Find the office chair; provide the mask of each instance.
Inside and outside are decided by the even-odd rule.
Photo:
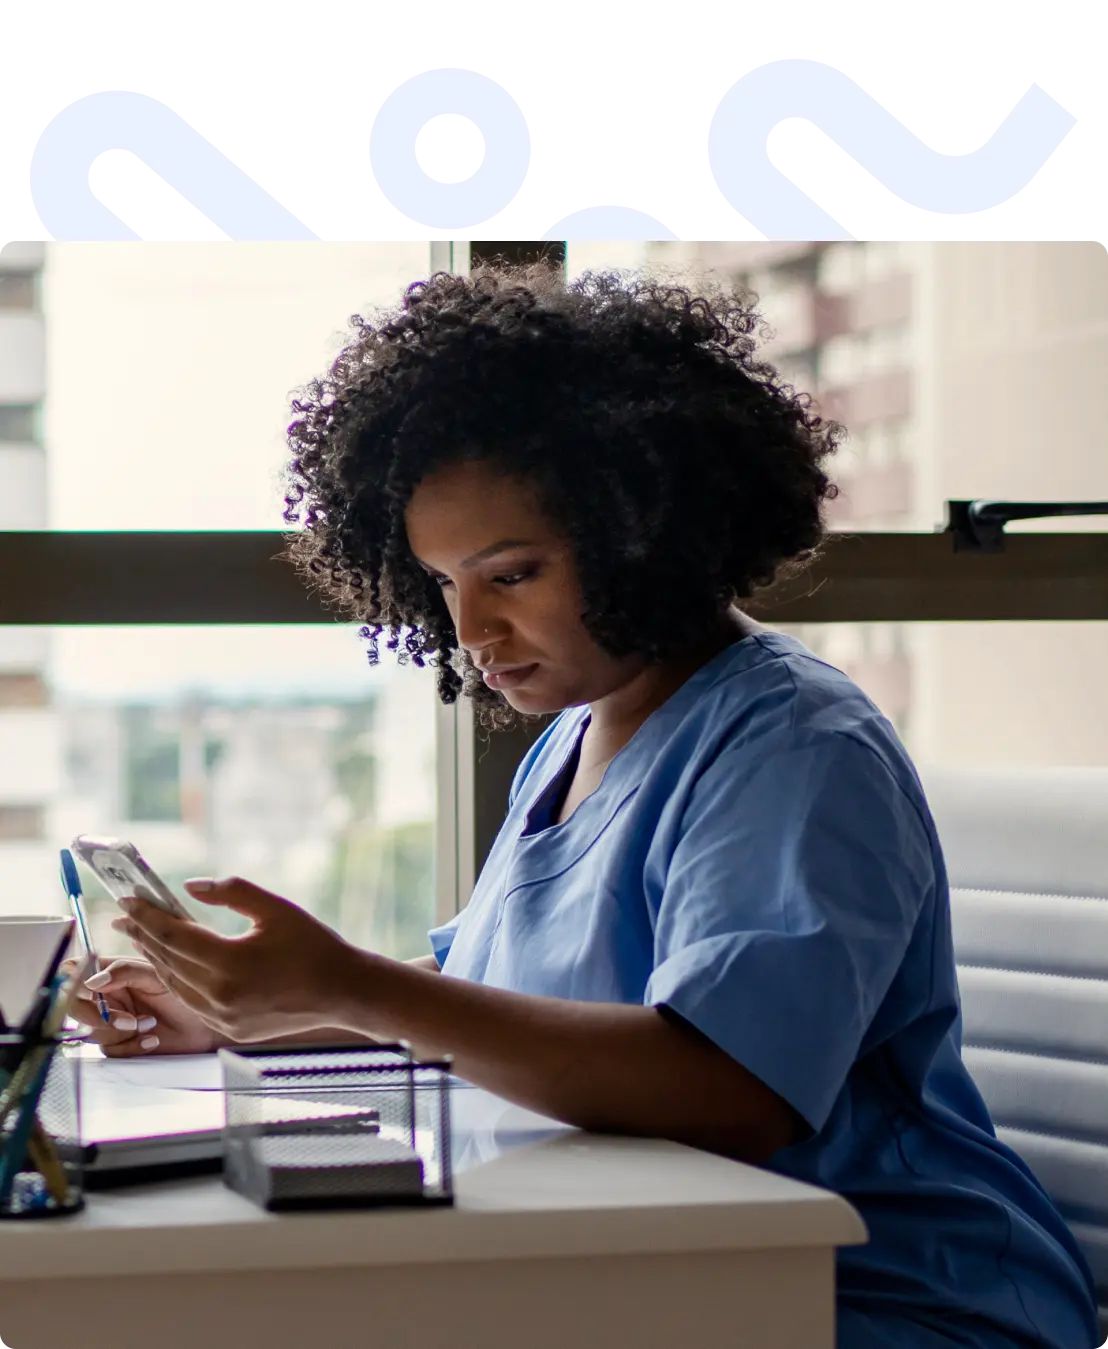
[[[1094,1271],[1103,1333],[1108,1335],[1108,768],[965,769],[936,767],[920,771],[942,843],[950,879],[954,942],[962,1004],[964,1059],[991,1112],[998,1136],[1026,1160],[1069,1224]]]

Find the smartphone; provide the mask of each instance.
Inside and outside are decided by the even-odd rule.
[[[137,896],[178,917],[189,918],[189,913],[164,882],[149,866],[131,843],[121,839],[108,839],[79,835],[71,845],[72,852],[88,865],[116,901],[127,896]]]

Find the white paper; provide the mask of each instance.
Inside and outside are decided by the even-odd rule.
[[[93,1045],[69,1050],[81,1059],[84,1137],[138,1137],[222,1128],[225,1118],[221,1065],[216,1055],[156,1056],[130,1059],[108,1059]],[[451,1090],[453,1169],[458,1174],[525,1145],[536,1143],[568,1131],[569,1126],[514,1105],[457,1080]],[[276,1095],[270,1106],[274,1120],[318,1116],[320,1104],[309,1099],[297,1101]],[[328,1099],[327,1114],[357,1113],[358,1106],[341,1106]],[[420,1150],[427,1161],[431,1152],[431,1138],[420,1138]],[[382,1137],[398,1135],[393,1127],[382,1126]]]
[[[126,1086],[111,1082],[95,1072],[82,1074],[82,1135],[87,1142],[184,1134],[222,1129],[225,1118],[224,1096],[220,1093],[196,1092]]]
[[[82,1070],[85,1083],[93,1081],[129,1087],[198,1091],[221,1091],[223,1087],[222,1067],[216,1054],[188,1055],[170,1055],[116,1059],[82,1053]]]

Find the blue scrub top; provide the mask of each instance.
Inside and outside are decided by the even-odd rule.
[[[1023,1161],[996,1138],[986,1107],[960,1058],[961,1026],[944,861],[920,782],[891,725],[848,677],[784,634],[761,632],[735,643],[698,671],[648,719],[609,764],[601,784],[563,824],[552,824],[553,806],[589,719],[587,707],[564,711],[532,747],[515,776],[508,813],[466,910],[429,936],[444,974],[527,994],[670,1007],[793,1105],[814,1132],[770,1158],[768,1169],[839,1192],[861,1212],[871,1240],[837,1253],[840,1348],[1045,1345],[1055,1349],[1090,1349],[1098,1343],[1093,1279],[1070,1232]]]

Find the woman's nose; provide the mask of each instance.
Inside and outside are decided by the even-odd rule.
[[[489,607],[458,598],[454,619],[456,636],[459,644],[475,657],[483,650],[494,645],[503,638],[503,625]]]

